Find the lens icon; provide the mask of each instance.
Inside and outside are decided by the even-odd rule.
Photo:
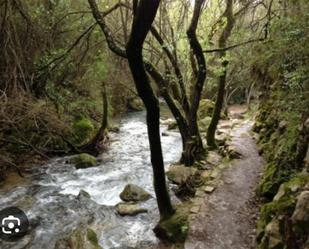
[[[0,234],[0,239],[2,239],[8,241],[15,241],[26,235],[28,231],[29,223],[28,219],[25,213],[20,209],[16,207],[9,207],[0,211],[0,227],[1,225]]]

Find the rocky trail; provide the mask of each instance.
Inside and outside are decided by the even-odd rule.
[[[199,212],[191,216],[189,233],[185,245],[185,249],[246,249],[255,248],[255,231],[258,208],[255,198],[255,190],[260,178],[260,172],[262,171],[263,159],[259,156],[256,144],[250,133],[253,122],[244,120],[231,129],[231,145],[242,155],[240,159],[234,159],[229,164],[222,172],[215,190],[211,194],[204,193],[195,198],[194,202],[199,204]]]

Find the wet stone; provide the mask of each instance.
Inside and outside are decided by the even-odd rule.
[[[116,207],[117,213],[121,215],[122,216],[126,216],[126,215],[130,216],[134,216],[141,213],[146,213],[147,211],[147,209],[142,208],[137,205],[138,204],[132,203],[120,203],[116,205]]]

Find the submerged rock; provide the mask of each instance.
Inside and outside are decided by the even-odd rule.
[[[138,204],[132,203],[120,203],[116,205],[116,207],[117,213],[121,215],[122,216],[128,215],[130,216],[134,216],[140,213],[146,213],[147,211],[147,209],[142,208],[137,205]]]
[[[87,168],[91,167],[96,166],[97,162],[96,158],[86,153],[82,153],[82,154],[77,155],[73,157],[69,160],[69,162],[75,165],[76,169],[85,168]]]
[[[79,200],[84,200],[91,199],[91,195],[86,191],[81,189],[77,197],[75,197]]]
[[[151,198],[151,195],[146,191],[142,188],[136,185],[132,184],[127,184],[124,189],[121,193],[120,196],[121,200],[126,201],[145,201]]]
[[[167,176],[170,181],[176,184],[180,184],[187,181],[189,177],[191,177],[195,175],[197,171],[197,169],[192,167],[186,167],[183,165],[171,165],[166,173]]]

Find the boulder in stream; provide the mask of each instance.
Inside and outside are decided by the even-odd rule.
[[[172,120],[172,121],[168,123],[168,128],[166,129],[171,130],[177,129],[177,124],[175,120]]]
[[[75,165],[76,169],[87,168],[91,167],[96,166],[97,162],[96,158],[86,153],[82,153],[75,156],[70,159],[69,162]]]
[[[134,216],[140,213],[144,213],[147,212],[147,209],[142,208],[135,203],[133,202],[129,202],[131,203],[120,203],[116,205],[116,209],[118,214],[122,216],[126,216],[126,215],[130,216]]]
[[[128,202],[133,201],[145,201],[151,198],[151,195],[146,191],[142,188],[136,185],[132,184],[127,184],[124,189],[121,193],[120,196],[121,200]]]

